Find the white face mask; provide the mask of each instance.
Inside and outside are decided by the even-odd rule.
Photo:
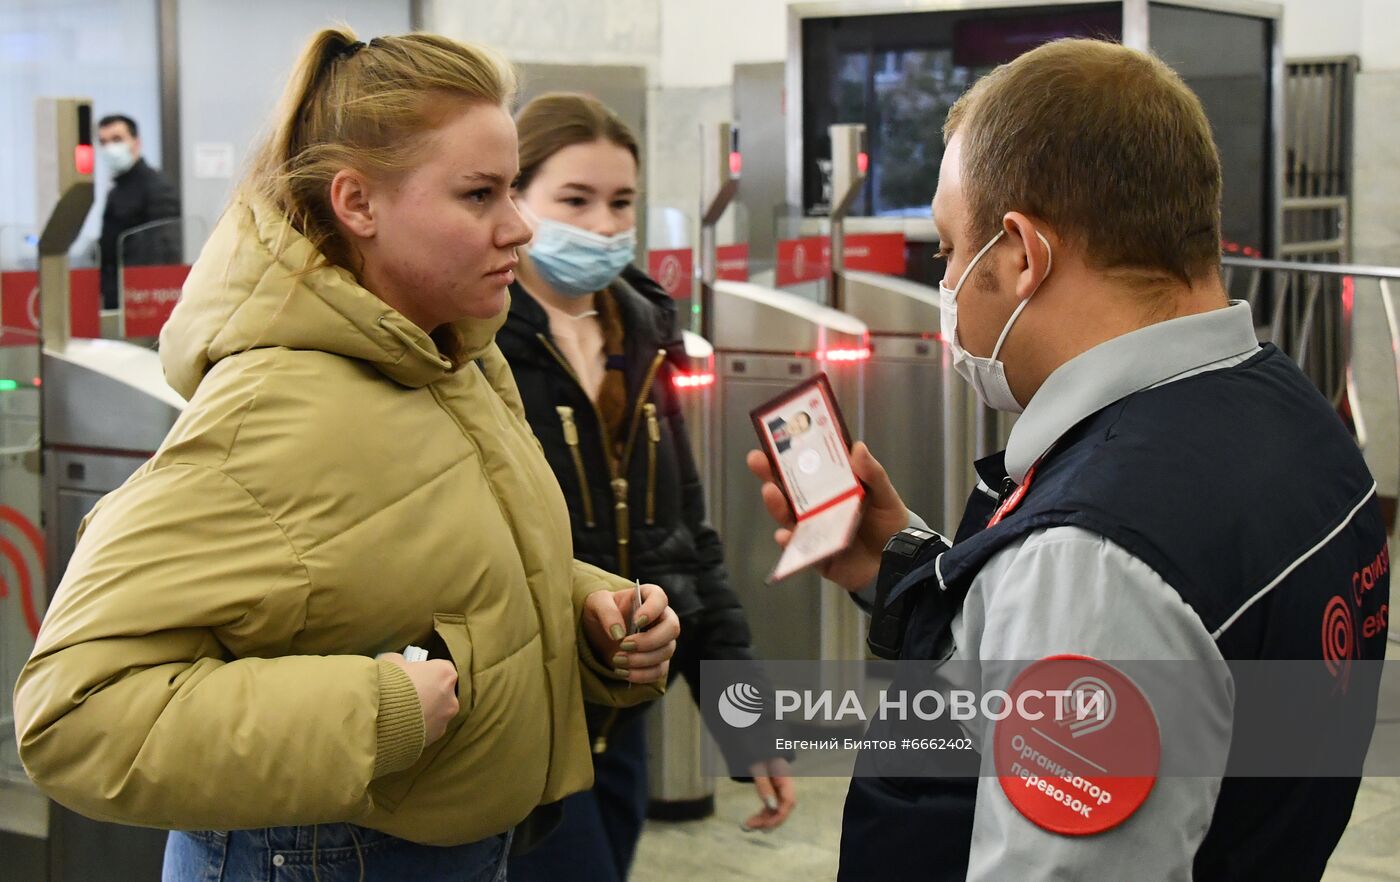
[[[131,143],[123,141],[115,141],[101,146],[101,154],[106,164],[113,176],[119,176],[129,170],[135,163]]]
[[[995,410],[1016,413],[1022,412],[1024,407],[1014,396],[1005,375],[1005,366],[997,357],[1012,327],[1031,298],[1023,299],[1006,322],[990,356],[984,357],[973,356],[962,347],[957,336],[957,297],[978,262],[1006,233],[1002,230],[983,246],[968,265],[954,288],[950,290],[940,282],[940,320],[942,336],[950,348],[955,369],[971,386],[981,402]],[[1036,234],[1050,254],[1050,244],[1037,230]],[[1048,277],[1053,260],[1051,254],[1044,277]]]

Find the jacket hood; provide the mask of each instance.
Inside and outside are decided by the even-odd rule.
[[[205,374],[220,360],[252,349],[276,347],[327,352],[370,363],[388,378],[407,387],[418,388],[450,375],[456,368],[427,333],[359,284],[348,270],[326,264],[307,239],[295,230],[282,213],[264,204],[238,200],[226,211],[188,275],[180,301],[160,334],[160,357],[167,381],[180,395],[190,399]],[[470,319],[454,324],[464,343],[459,365],[483,355],[506,320],[509,304],[498,315],[486,320]]]

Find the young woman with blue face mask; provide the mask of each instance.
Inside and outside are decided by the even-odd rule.
[[[697,696],[700,659],[751,660],[749,623],[725,571],[721,541],[705,517],[702,488],[672,382],[672,357],[681,354],[674,301],[652,280],[635,268],[639,151],[636,139],[613,113],[591,97],[553,93],[533,100],[516,115],[521,147],[517,202],[535,227],[532,242],[522,250],[508,321],[497,338],[518,382],[528,418],[569,502],[574,555],[606,570],[663,586],[683,624],[671,672],[684,674]],[[565,799],[562,825],[533,851],[510,861],[511,880],[620,880],[626,878],[647,805],[645,725],[639,714],[589,707],[596,780],[594,790]],[[731,729],[715,733],[731,767],[750,770],[763,807],[745,822],[746,829],[769,830],[782,824],[796,802],[785,759],[773,756],[773,733]],[[647,660],[624,642],[615,663],[622,669]]]

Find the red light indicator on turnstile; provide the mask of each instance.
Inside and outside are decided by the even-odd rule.
[[[736,176],[740,175],[742,167],[742,157],[739,151],[734,151],[729,154],[728,162],[731,175]]]
[[[839,362],[857,362],[868,360],[872,355],[872,350],[868,347],[861,348],[833,349],[817,353],[817,359],[822,361]]]
[[[79,174],[86,175],[90,175],[93,173],[95,156],[93,147],[88,144],[80,144],[75,146],[74,157],[74,163],[75,169]]]
[[[711,372],[678,373],[674,376],[673,385],[678,389],[687,389],[707,387],[715,383],[715,375]]]
[[[867,153],[862,151],[857,156],[857,166],[860,174],[864,175],[867,173],[869,165],[869,158]]]

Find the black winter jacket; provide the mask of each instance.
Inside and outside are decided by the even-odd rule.
[[[118,240],[122,234],[138,226],[180,215],[180,204],[176,188],[161,172],[147,164],[144,159],[138,159],[129,170],[116,177],[106,199],[100,240],[101,262],[101,286],[104,308],[110,309],[118,307]],[[120,264],[129,266],[175,264],[181,263],[181,231],[178,224],[170,224],[148,231],[134,234],[121,247]]]
[[[629,441],[617,476],[610,472],[598,410],[553,342],[545,309],[518,285],[513,286],[509,318],[496,337],[519,386],[528,419],[563,490],[571,514],[575,558],[627,577],[662,586],[683,627],[670,673],[683,675],[698,699],[700,660],[752,660],[751,633],[741,602],[729,584],[720,537],[706,519],[703,492],[672,378],[684,357],[673,301],[657,283],[631,266],[612,287],[624,325]],[[761,725],[737,731],[721,724],[712,732],[733,769],[774,756],[774,731]],[[597,750],[606,749],[606,733],[646,706],[617,714],[590,708],[590,725]]]

